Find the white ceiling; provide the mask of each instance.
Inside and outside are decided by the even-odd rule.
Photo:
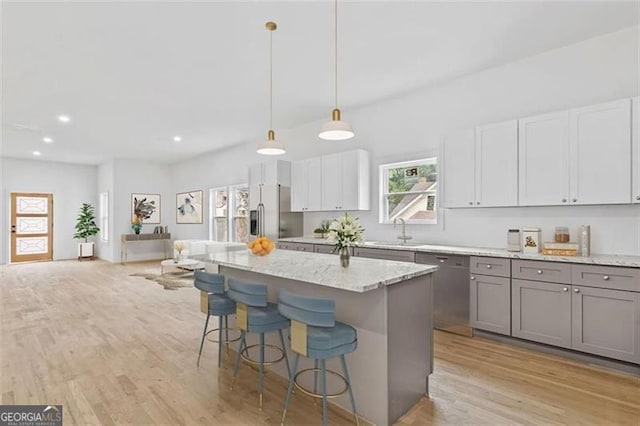
[[[6,2],[2,2],[3,156],[33,159],[32,151],[41,150],[43,160],[96,164],[112,158],[146,159],[166,163],[263,136],[268,127],[268,35],[263,23],[273,19],[280,25],[274,36],[275,131],[329,116],[332,105],[332,24],[333,2],[321,1],[257,2]],[[638,24],[639,2],[440,2],[340,2],[340,103],[346,117],[351,109],[571,43]],[[65,126],[56,121],[57,114],[71,115],[72,122]],[[45,134],[56,140],[48,146],[40,140]],[[185,138],[180,144],[171,140],[175,134]]]

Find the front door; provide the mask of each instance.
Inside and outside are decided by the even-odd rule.
[[[53,194],[25,193],[11,193],[11,262],[36,261],[53,260]]]

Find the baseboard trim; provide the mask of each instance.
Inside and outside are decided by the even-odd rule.
[[[509,336],[502,335],[482,330],[474,329],[474,337],[481,337],[500,342],[553,355],[564,357],[587,364],[605,368],[632,375],[640,376],[640,365],[584,353],[521,339]]]

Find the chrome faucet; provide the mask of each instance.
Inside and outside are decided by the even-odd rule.
[[[401,239],[401,244],[406,244],[407,240],[413,239],[412,238],[412,237],[406,235],[406,220],[400,217],[398,217],[393,220],[394,225],[394,229],[395,229],[397,222],[400,221],[402,225],[402,234],[397,237],[400,241]]]

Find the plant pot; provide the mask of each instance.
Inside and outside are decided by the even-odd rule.
[[[324,238],[324,234],[322,233],[320,233],[314,232],[314,238],[319,239],[320,239]]]
[[[77,254],[78,259],[86,259],[88,258],[93,259],[94,257],[94,242],[88,242],[84,243],[78,243],[78,247]]]

